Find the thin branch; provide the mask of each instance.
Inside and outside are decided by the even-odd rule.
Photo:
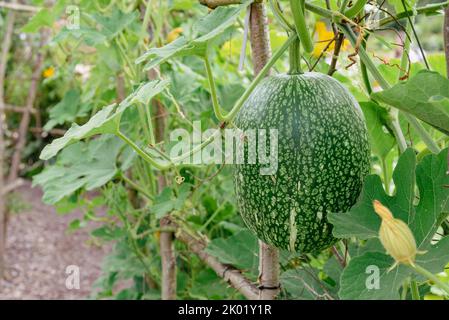
[[[21,4],[19,3],[10,2],[0,1],[0,7],[3,8],[4,8],[17,11],[24,11],[33,13],[38,12],[41,8],[39,7]]]
[[[241,273],[241,271],[230,265],[223,264],[217,259],[206,252],[207,242],[206,240],[196,238],[175,222],[172,217],[170,220],[170,225],[177,228],[176,235],[177,240],[181,241],[188,247],[189,251],[197,255],[200,259],[204,263],[214,270],[217,275],[247,298],[250,300],[255,300],[259,299],[259,291],[257,287]]]
[[[25,111],[20,122],[18,134],[18,139],[16,143],[14,152],[12,157],[8,180],[9,181],[16,180],[19,174],[19,169],[21,161],[22,152],[25,146],[27,133],[31,118],[31,111],[33,108],[37,92],[38,83],[40,79],[42,71],[44,58],[44,54],[41,50],[46,43],[50,35],[50,31],[47,29],[42,31],[40,44],[36,58],[31,82],[25,107]]]
[[[45,131],[43,128],[39,127],[32,127],[28,130],[31,132],[37,134],[41,134],[42,139],[43,138],[45,138],[49,135],[54,136],[64,136],[67,131],[67,130],[62,129],[58,129],[56,128],[49,131]]]
[[[343,33],[339,33],[335,43],[334,51],[328,73],[329,76],[332,76],[337,69],[336,68],[337,61],[339,56],[340,52],[344,39],[344,35]]]
[[[17,106],[8,104],[4,104],[4,106],[0,106],[0,111],[6,111],[19,113],[23,113],[26,111],[26,107],[21,106]],[[30,110],[29,111],[30,113],[35,114],[37,113],[37,110],[33,108]]]
[[[1,189],[2,194],[0,196],[6,196],[7,194],[20,187],[24,184],[24,180],[19,178],[19,179],[16,180],[4,186],[2,190]]]
[[[6,205],[4,197],[4,170],[3,172],[5,157],[4,128],[4,116],[3,112],[4,104],[4,92],[6,68],[14,27],[15,13],[11,10],[7,16],[6,28],[2,45],[2,49],[0,59],[0,279],[4,278],[5,268],[4,255],[6,247],[5,243],[6,241],[6,232],[7,224]]]

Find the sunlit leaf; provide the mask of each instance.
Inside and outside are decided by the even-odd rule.
[[[67,196],[82,188],[90,190],[100,187],[110,181],[118,173],[118,168],[115,160],[124,144],[117,138],[106,136],[99,139],[92,140],[88,143],[81,142],[71,145],[63,151],[55,164],[46,168],[39,174],[34,176],[33,181],[33,185],[40,185],[44,191],[43,200],[46,203],[53,204]]]
[[[391,88],[371,95],[376,100],[393,106],[399,109],[410,113],[425,122],[431,125],[449,136],[449,80],[436,72],[422,70],[405,82],[397,84]]]
[[[120,122],[120,119],[124,111],[136,102],[148,101],[167,87],[169,82],[166,80],[162,81],[158,80],[154,80],[140,86],[129,96],[117,106],[115,104],[105,107],[98,112],[85,124],[81,126],[75,124],[67,131],[63,137],[56,139],[50,144],[45,147],[40,154],[40,158],[44,160],[48,160],[57,154],[62,149],[70,144],[89,137],[99,134],[112,134],[116,133]]]
[[[182,36],[163,47],[157,48],[152,48],[136,60],[136,64],[148,61],[144,68],[148,70],[172,58],[187,55],[195,55],[204,56],[209,42],[213,40],[235,23],[241,12],[247,8],[251,1],[243,1],[243,3],[237,6],[219,7],[195,23],[193,27],[193,36],[189,38]]]

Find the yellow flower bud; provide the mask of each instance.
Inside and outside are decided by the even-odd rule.
[[[43,77],[45,78],[49,78],[53,76],[55,72],[55,69],[52,67],[50,67],[46,69],[43,72]]]
[[[418,253],[415,239],[410,229],[406,223],[399,219],[396,219],[388,208],[382,205],[378,200],[374,200],[373,205],[375,212],[381,217],[382,221],[379,233],[379,237],[381,242],[388,254],[394,258],[396,262],[395,265],[399,263],[414,265],[416,254]]]

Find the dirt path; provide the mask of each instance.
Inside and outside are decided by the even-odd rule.
[[[75,213],[63,216],[57,215],[54,208],[41,203],[41,191],[36,188],[31,188],[29,184],[18,189],[21,199],[28,207],[23,211],[12,216],[8,228],[6,260],[8,268],[9,280],[0,280],[0,299],[81,299],[87,297],[91,291],[93,282],[97,279],[100,273],[102,259],[107,253],[107,248],[89,245],[87,243],[89,231],[84,229],[70,234],[66,232],[68,223],[81,214]],[[67,275],[66,268],[71,265],[79,266],[80,275],[80,289],[67,289],[66,284]]]

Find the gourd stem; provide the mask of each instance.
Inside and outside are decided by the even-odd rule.
[[[307,29],[304,12],[305,8],[305,4],[304,0],[290,0],[290,3],[296,30],[297,33],[305,52],[309,53],[313,51],[313,44],[310,36]]]
[[[287,40],[269,60],[265,66],[261,70],[246,90],[235,104],[231,111],[224,117],[224,121],[228,122],[232,121],[247,99],[252,92],[259,83],[265,76],[269,70],[276,62],[288,48],[289,48],[293,41],[297,39],[297,34],[295,33],[290,36]]]
[[[300,50],[300,43],[299,39],[297,39],[290,45],[289,50],[289,60],[290,68],[288,74],[292,75],[297,74],[301,74],[303,73],[301,69],[300,61],[301,57]]]
[[[208,80],[210,89],[210,92],[212,100],[213,109],[216,116],[219,121],[223,121],[224,117],[220,110],[221,109],[219,103],[216,89],[216,85],[214,80],[212,71],[210,63],[206,53],[204,60],[204,61]]]

